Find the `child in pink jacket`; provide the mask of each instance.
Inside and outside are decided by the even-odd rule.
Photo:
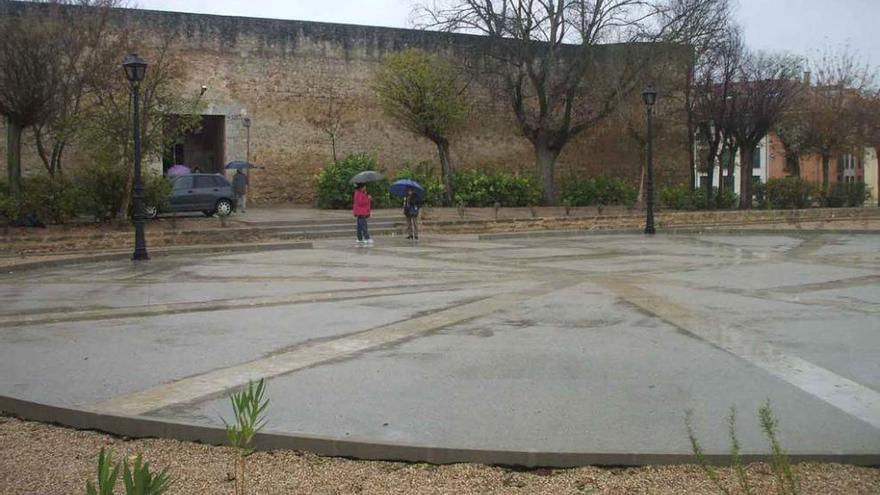
[[[371,197],[366,191],[364,183],[357,183],[353,199],[353,214],[357,220],[357,245],[372,245],[373,241],[370,237],[368,230],[367,221],[371,213]]]

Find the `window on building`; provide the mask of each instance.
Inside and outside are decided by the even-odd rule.
[[[706,176],[701,176],[700,179],[700,188],[705,190],[708,186],[708,177]]]
[[[753,151],[752,158],[752,168],[757,169],[761,168],[761,147],[757,145]]]

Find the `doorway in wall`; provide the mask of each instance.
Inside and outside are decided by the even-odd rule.
[[[167,148],[163,156],[163,173],[176,164],[182,164],[194,171],[205,173],[224,173],[225,159],[225,116],[219,115],[202,115],[201,127],[181,137],[178,141]],[[171,115],[172,126],[177,115]]]

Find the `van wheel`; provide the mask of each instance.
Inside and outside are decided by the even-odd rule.
[[[231,201],[227,199],[221,199],[217,201],[216,208],[216,213],[220,216],[229,216],[233,211],[233,205]]]

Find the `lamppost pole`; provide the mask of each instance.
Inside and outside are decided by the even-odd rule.
[[[250,134],[251,120],[248,116],[243,119],[243,124],[246,129],[246,162],[250,163]]]
[[[150,260],[146,247],[144,228],[143,185],[141,177],[141,148],[139,86],[144,77],[147,64],[136,53],[126,56],[123,66],[131,85],[133,105],[134,162],[133,201],[133,221],[135,229],[135,248],[131,260]]]
[[[647,114],[647,174],[646,179],[647,213],[645,234],[656,234],[654,223],[654,190],[653,167],[653,133],[652,108],[656,100],[657,93],[653,83],[649,83],[643,93],[643,99],[646,106]]]

